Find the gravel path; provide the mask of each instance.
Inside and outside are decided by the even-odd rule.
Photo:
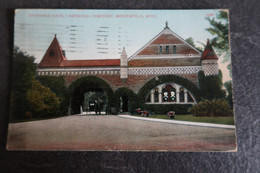
[[[177,151],[232,151],[236,149],[235,140],[235,130],[231,129],[225,129],[202,127],[180,125],[146,121],[140,120],[127,119],[116,116],[82,116],[77,115],[73,116],[70,116],[47,120],[19,123],[9,124],[9,128],[7,149],[10,150],[107,150],[128,150]]]

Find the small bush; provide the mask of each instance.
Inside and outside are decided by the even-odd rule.
[[[222,100],[206,100],[197,104],[192,107],[191,106],[190,113],[193,114],[195,116],[200,116],[215,117],[232,116],[232,111],[229,105],[226,101]]]
[[[161,104],[155,105],[157,104],[153,104],[151,105],[146,105],[145,104],[144,109],[149,110],[154,113],[157,114],[161,114],[166,115],[168,111],[173,111],[177,114],[181,114],[183,115],[188,114],[188,109],[193,105],[189,104]]]

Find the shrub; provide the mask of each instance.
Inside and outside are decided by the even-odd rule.
[[[146,105],[145,104],[144,109],[149,110],[156,114],[164,114],[166,115],[168,111],[173,111],[177,114],[182,114],[182,115],[190,113],[188,112],[189,108],[193,105],[189,104],[161,104],[159,105],[153,104],[151,105]]]
[[[190,108],[190,113],[191,113],[195,116],[200,116],[215,117],[228,116],[232,116],[232,111],[229,105],[226,101],[222,100],[206,100],[204,101],[199,103]]]
[[[35,117],[39,117],[54,116],[58,114],[59,102],[59,100],[54,93],[52,93],[50,89],[41,85],[38,81],[34,80],[31,89],[27,91],[27,100],[30,106],[30,110]]]

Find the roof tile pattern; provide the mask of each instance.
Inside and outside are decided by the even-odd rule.
[[[213,48],[212,47],[212,46],[209,41],[209,40],[208,38],[207,43],[201,57],[201,60],[214,59],[218,59],[218,58]]]

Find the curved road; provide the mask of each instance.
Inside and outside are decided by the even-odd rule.
[[[138,120],[122,118],[117,116],[87,116],[73,115],[75,116],[70,116],[46,120],[9,124],[9,128],[7,149],[10,150],[104,150],[108,151],[113,150],[133,150],[172,151],[232,151],[236,150],[235,137],[235,130],[231,129],[227,129],[203,127],[180,125],[156,122]]]

